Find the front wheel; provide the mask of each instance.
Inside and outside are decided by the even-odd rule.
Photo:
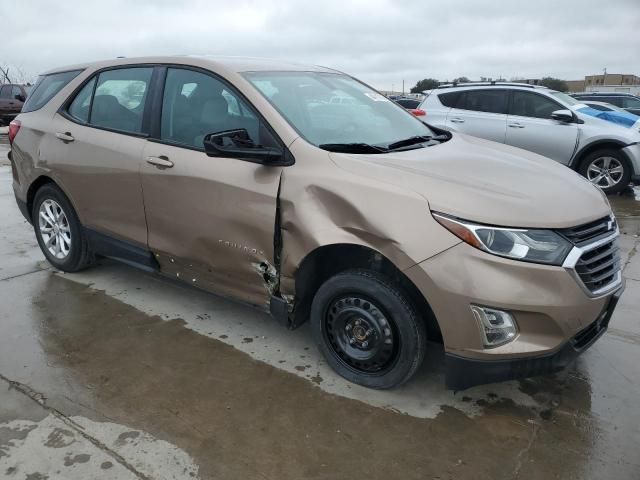
[[[607,194],[618,193],[626,188],[629,184],[632,174],[629,163],[623,153],[619,151],[610,149],[601,149],[590,154],[582,161],[579,173],[584,176],[591,182],[602,189]]]
[[[312,303],[311,320],[314,339],[329,364],[338,374],[355,383],[375,389],[387,389],[401,385],[411,378],[423,361],[426,348],[426,329],[422,319],[409,300],[405,292],[385,277],[375,272],[363,270],[350,270],[338,274],[327,280],[317,292]]]

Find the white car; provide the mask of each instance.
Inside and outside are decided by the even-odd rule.
[[[525,149],[553,159],[577,171],[607,193],[616,193],[627,187],[630,181],[640,181],[640,132],[579,112],[585,105],[568,95],[548,88],[516,83],[491,82],[444,85],[429,92],[419,108],[426,112],[426,123],[436,127],[467,134]]]

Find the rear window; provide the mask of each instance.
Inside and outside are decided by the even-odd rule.
[[[81,70],[70,71],[41,76],[39,77],[22,109],[22,112],[29,112],[37,110],[41,108],[74,78],[81,73]]]

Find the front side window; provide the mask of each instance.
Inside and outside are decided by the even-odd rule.
[[[153,68],[127,68],[104,71],[99,74],[89,116],[89,123],[95,126],[127,132],[140,133],[142,129],[142,122],[146,96]]]
[[[481,112],[502,114],[506,113],[508,93],[506,90],[489,89],[485,90],[470,90],[462,93],[462,98],[458,102],[457,108],[462,109]]]
[[[14,99],[18,98],[16,97],[18,96],[22,97],[22,91],[20,87],[18,86],[13,86],[11,94],[11,98]]]
[[[248,72],[244,74],[254,87],[277,109],[287,122],[309,142],[317,146],[339,145],[368,146],[372,151],[380,146],[384,147],[409,138],[435,135],[428,127],[394,102],[347,75],[335,73],[293,71],[295,72]]]
[[[39,77],[22,109],[22,112],[29,112],[37,110],[41,108],[63,88],[72,80],[80,74],[81,70],[72,71],[50,74]]]
[[[0,99],[10,99],[11,97],[11,87],[10,85],[6,85],[1,87],[0,88]]]
[[[220,80],[210,75],[188,69],[168,68],[164,91],[162,109],[160,139],[167,142],[203,149],[203,139],[207,134],[236,129],[245,129],[255,145],[275,146],[275,141],[249,105]]]
[[[622,97],[622,107],[624,108],[628,108],[639,109],[640,107],[640,99],[632,97]]]
[[[518,91],[514,90],[512,93],[512,99],[509,114],[512,115],[546,119],[550,119],[553,112],[564,108],[558,104],[545,96],[534,93],[523,91]]]

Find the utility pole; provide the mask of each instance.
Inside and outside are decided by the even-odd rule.
[[[606,85],[606,77],[607,73],[607,69],[605,66],[603,73],[604,71],[603,78],[603,85]]]
[[[402,96],[404,96],[405,92],[405,82],[406,81],[402,80]]]

